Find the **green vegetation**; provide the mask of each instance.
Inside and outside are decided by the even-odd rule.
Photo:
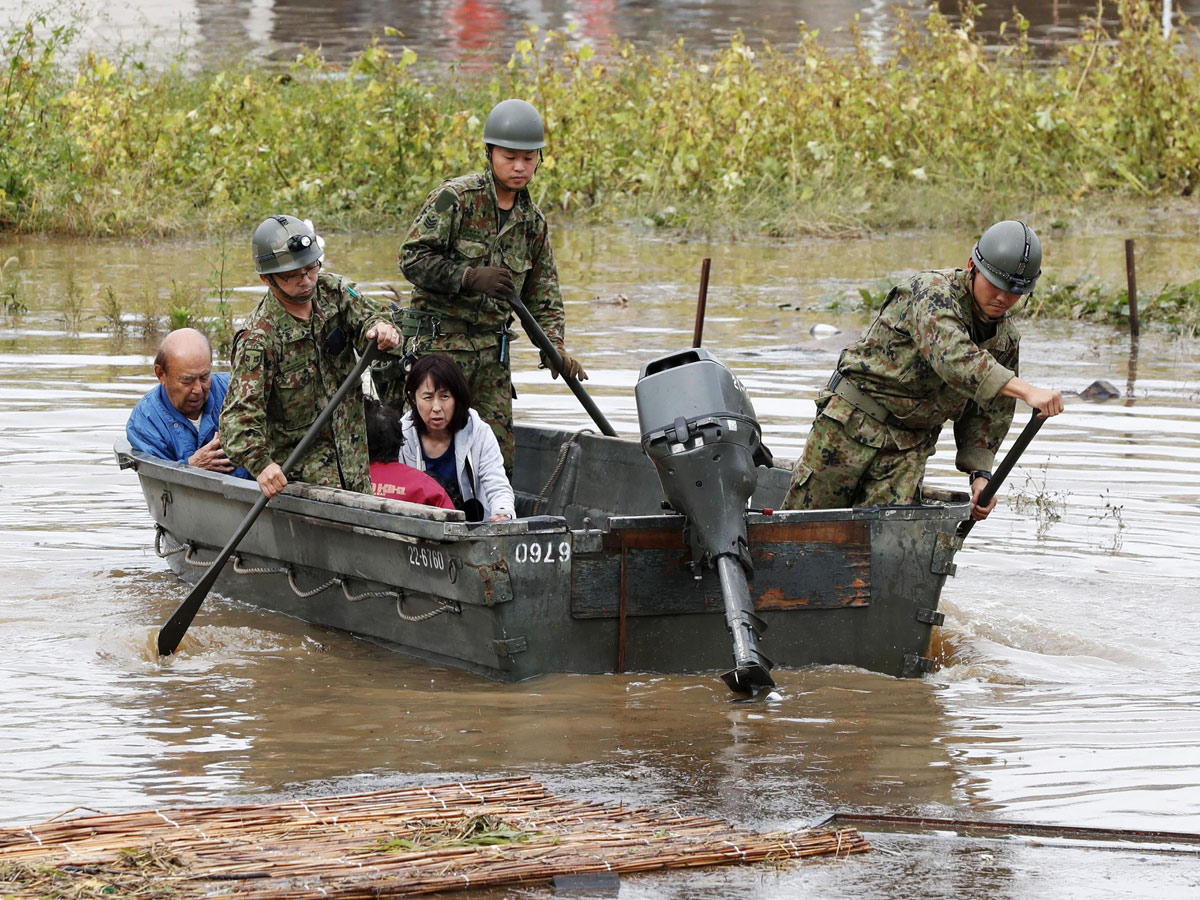
[[[298,209],[331,225],[402,228],[437,180],[480,167],[482,120],[491,103],[508,96],[527,97],[545,113],[550,139],[535,190],[542,207],[602,220],[636,219],[670,227],[776,234],[841,233],[869,228],[983,223],[1002,213],[1054,219],[1079,206],[1189,195],[1200,177],[1200,91],[1193,31],[1164,38],[1150,0],[1119,0],[1120,26],[1111,33],[1093,22],[1063,48],[1057,66],[1034,66],[1023,19],[1015,18],[998,53],[986,51],[968,9],[959,24],[934,11],[915,17],[902,12],[889,47],[873,48],[851,22],[852,51],[831,51],[818,32],[801,28],[796,51],[750,46],[736,36],[719,54],[699,55],[680,44],[650,54],[620,44],[602,51],[532,27],[507,66],[487,75],[422,75],[411,49],[395,57],[374,43],[342,69],[309,52],[282,72],[250,65],[212,73],[190,74],[179,64],[155,71],[129,57],[113,61],[89,52],[70,73],[58,61],[77,37],[71,28],[33,20],[0,40],[0,229],[95,234],[163,234],[243,228],[272,208]]]
[[[16,269],[19,263],[18,258],[12,255],[0,267],[0,308],[7,322],[12,325],[18,325],[22,316],[30,311],[24,301],[22,295],[22,285],[16,274]]]
[[[61,320],[65,327],[67,332],[71,334],[78,334],[81,326],[85,319],[86,305],[85,291],[76,278],[74,272],[68,272],[66,286],[60,301],[60,308]]]
[[[489,815],[480,815],[471,818],[464,823],[448,822],[432,823],[429,829],[418,829],[407,838],[395,837],[388,839],[380,838],[377,843],[377,849],[390,852],[409,852],[458,847],[473,847],[502,846],[525,842],[542,833],[523,830],[497,817]]]
[[[1033,318],[1045,317],[1074,319],[1121,325],[1129,322],[1128,292],[1125,288],[1111,289],[1087,277],[1062,284],[1050,274],[1044,276],[1028,305],[1026,314]],[[1168,331],[1191,337],[1200,329],[1200,280],[1179,285],[1166,284],[1158,294],[1138,291],[1138,322],[1161,325]]]

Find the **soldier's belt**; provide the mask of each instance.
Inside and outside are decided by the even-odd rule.
[[[836,370],[829,380],[827,387],[831,391],[845,400],[857,409],[881,424],[903,427],[900,420],[851,381]]]
[[[408,307],[401,310],[399,324],[401,332],[406,338],[423,335],[435,338],[442,335],[461,334],[495,334],[499,326],[477,323],[462,319],[442,315],[431,311]]]

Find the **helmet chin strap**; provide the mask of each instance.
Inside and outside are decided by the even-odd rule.
[[[289,293],[281,287],[273,273],[267,276],[272,289],[276,292],[276,295],[292,303],[300,305],[311,301],[314,289],[310,289],[307,293],[301,296],[296,296]]]
[[[1003,315],[997,318],[992,318],[986,315],[975,295],[975,280],[979,275],[979,270],[972,262],[969,289],[972,302],[972,312],[975,317],[981,321],[988,324],[994,324],[1000,322],[1004,317]]]

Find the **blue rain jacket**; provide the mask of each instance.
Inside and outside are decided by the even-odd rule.
[[[126,435],[133,449],[161,458],[184,464],[197,449],[212,440],[218,429],[219,416],[229,382],[228,373],[212,373],[210,390],[203,410],[199,430],[172,405],[163,386],[158,384],[136,404],[127,423]],[[239,466],[230,474],[243,478],[252,478],[245,468]]]

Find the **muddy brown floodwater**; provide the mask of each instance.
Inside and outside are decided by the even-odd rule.
[[[0,259],[16,253],[29,314],[0,328],[0,823],[33,822],[79,805],[108,812],[180,802],[231,802],[501,774],[532,774],[561,794],[628,803],[678,805],[759,829],[796,828],[842,810],[1200,833],[1200,345],[1189,339],[1148,332],[1131,368],[1128,337],[1107,327],[1024,321],[1023,376],[1073,392],[1106,378],[1122,396],[1102,403],[1069,398],[1068,411],[1045,426],[1009,480],[996,515],[973,531],[943,594],[945,666],[922,680],[903,681],[842,667],[780,672],[777,702],[733,703],[715,676],[552,676],[508,686],[415,661],[350,637],[211,597],[193,626],[189,651],[161,664],[153,652],[154,631],[187,592],[152,549],[153,530],[134,474],[117,470],[110,449],[137,397],[151,385],[150,345],[98,333],[94,310],[79,335],[66,335],[58,315],[70,270],[91,300],[106,284],[127,299],[151,286],[204,285],[222,250],[213,243],[136,244],[9,237],[0,241]],[[554,239],[568,307],[569,341],[590,371],[589,391],[620,433],[637,432],[632,387],[642,362],[690,343],[699,259],[714,258],[704,343],[744,379],[775,454],[797,456],[814,409],[813,397],[863,315],[827,307],[837,295],[910,270],[913,260],[948,265],[965,261],[970,242],[945,233],[726,247],[664,240],[625,229],[562,228]],[[1200,888],[1197,852],[1022,838],[873,834],[879,853],[780,871],[756,867],[624,879],[620,897],[902,896],[947,897],[1194,897]],[[516,351],[519,418],[588,428],[588,417],[523,342]],[[396,282],[394,236],[330,235],[328,264],[373,291]],[[1087,269],[1115,284],[1122,274],[1121,235],[1048,238],[1047,257],[1065,277]],[[1138,240],[1143,284],[1190,280],[1200,267],[1194,237],[1169,235]],[[257,299],[237,240],[229,251],[239,314]],[[929,469],[933,483],[962,488],[945,441]],[[836,325],[843,334],[817,341],[808,331],[816,323]]]

